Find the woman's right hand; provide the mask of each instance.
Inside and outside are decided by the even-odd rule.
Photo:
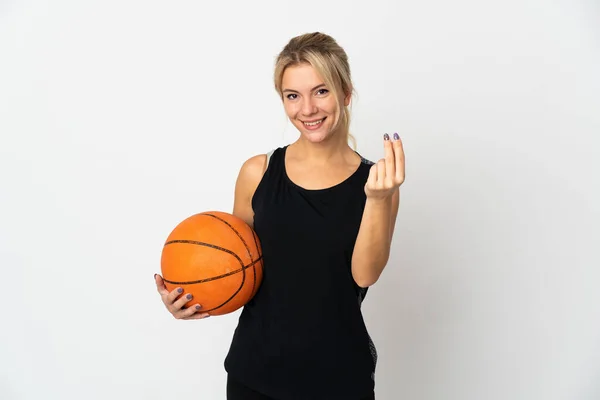
[[[191,294],[183,295],[183,288],[177,288],[170,292],[167,289],[162,278],[159,274],[155,274],[155,280],[158,291],[168,311],[177,319],[189,320],[194,319],[202,319],[208,317],[209,313],[201,313],[201,304],[195,304],[187,308],[182,307],[193,298]],[[178,299],[179,295],[182,297]]]

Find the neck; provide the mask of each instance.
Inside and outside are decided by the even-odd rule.
[[[317,143],[311,142],[301,135],[298,140],[290,145],[296,149],[296,155],[305,161],[312,164],[323,164],[340,161],[349,157],[354,157],[355,153],[349,145],[347,141],[348,136],[346,132],[339,132],[329,137],[325,140]]]

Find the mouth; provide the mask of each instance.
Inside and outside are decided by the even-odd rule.
[[[320,127],[327,117],[325,117],[323,118],[318,120],[308,121],[302,121],[304,126],[308,129],[311,130],[317,129]]]

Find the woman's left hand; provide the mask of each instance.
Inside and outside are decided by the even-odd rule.
[[[402,142],[397,133],[394,133],[394,140],[390,140],[388,133],[384,135],[384,145],[385,157],[381,159],[371,167],[368,179],[365,185],[365,192],[367,199],[380,200],[391,199],[393,193],[403,184],[405,177],[405,160]]]

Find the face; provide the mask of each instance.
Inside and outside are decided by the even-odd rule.
[[[288,118],[305,138],[312,142],[318,143],[323,141],[335,134],[332,130],[339,117],[339,112],[334,94],[327,86],[314,68],[306,63],[286,68],[282,79],[283,103]],[[350,94],[344,98],[339,99],[341,104],[348,105],[350,101]]]

